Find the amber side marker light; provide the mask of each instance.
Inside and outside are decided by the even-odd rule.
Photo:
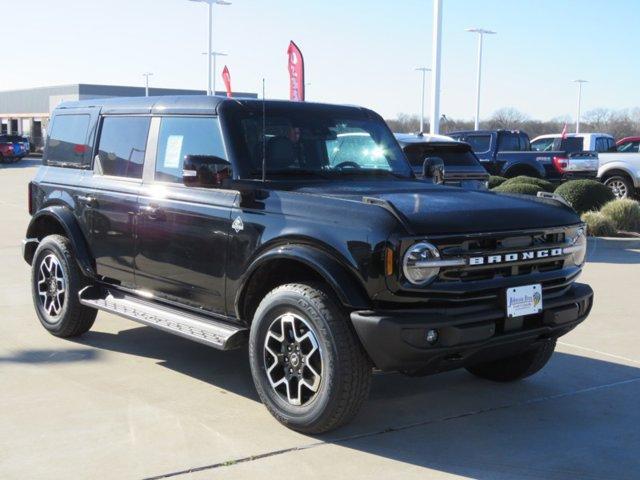
[[[394,254],[393,250],[389,247],[386,247],[385,252],[385,273],[388,277],[389,276],[393,275],[394,271]]]

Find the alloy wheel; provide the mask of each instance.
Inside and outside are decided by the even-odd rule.
[[[292,405],[301,406],[309,403],[316,397],[321,383],[323,370],[322,353],[317,340],[316,335],[308,323],[299,315],[292,313],[285,313],[274,320],[269,327],[264,342],[264,364],[269,382],[274,391],[283,399]]]
[[[613,179],[606,182],[606,184],[612,191],[615,197],[619,199],[625,198],[628,196],[628,192],[627,185],[622,181],[617,179]]]
[[[66,291],[66,285],[64,273],[62,266],[56,255],[51,253],[45,256],[39,264],[37,289],[41,304],[48,317],[55,322],[63,309]]]

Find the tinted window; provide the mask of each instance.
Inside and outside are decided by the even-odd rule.
[[[618,152],[627,152],[625,153],[638,152],[639,150],[640,142],[636,141],[632,142],[626,142],[618,146],[617,149]]]
[[[498,151],[520,151],[520,144],[519,135],[516,133],[507,132],[503,132],[498,135]]]
[[[604,137],[598,137],[596,140],[596,151],[599,152],[605,152],[608,150],[607,139]]]
[[[556,143],[555,141],[553,150],[557,150],[564,151],[570,153],[580,152],[584,150],[584,142],[583,138],[579,137],[567,137],[563,139],[557,139]]]
[[[607,151],[610,152],[615,152],[616,150],[616,146],[614,140],[611,138],[607,138]]]
[[[27,138],[17,135],[0,135],[0,143],[8,143],[19,142],[23,142],[27,141]]]
[[[185,155],[199,155],[216,156],[224,159],[225,155],[218,122],[216,118],[192,117],[167,117],[162,119],[159,136],[155,178],[159,181],[182,183],[182,169]]]
[[[470,144],[474,152],[478,152],[480,153],[489,151],[491,143],[491,135],[486,134],[484,135],[470,135],[466,136],[465,141]]]
[[[531,149],[535,151],[548,151],[552,150],[554,143],[554,138],[543,138],[545,139],[540,139],[535,141],[531,143]]]
[[[91,149],[87,142],[88,131],[91,117],[87,114],[72,114],[70,115],[56,115],[53,119],[47,143],[45,163],[52,163],[65,162],[65,164],[88,165],[90,164]]]
[[[100,136],[96,171],[105,175],[134,178],[142,178],[142,173],[150,120],[150,117],[105,117],[103,121]]]

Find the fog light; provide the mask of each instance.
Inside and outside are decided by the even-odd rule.
[[[431,345],[435,344],[437,342],[438,338],[438,331],[435,329],[431,329],[427,331],[426,336],[426,341]]]

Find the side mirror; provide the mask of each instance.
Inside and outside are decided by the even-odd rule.
[[[199,155],[186,155],[183,164],[183,184],[187,186],[209,188],[214,188],[221,187],[225,179],[230,178],[232,170],[230,162],[217,156]]]
[[[423,171],[422,173],[424,178],[432,178],[433,182],[439,184],[444,183],[444,163],[441,157],[426,157],[423,163]]]

